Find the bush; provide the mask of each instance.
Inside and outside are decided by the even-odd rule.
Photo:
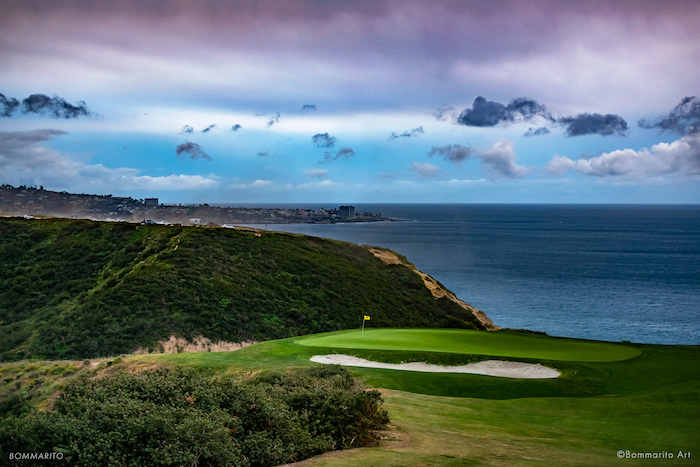
[[[166,368],[148,371],[138,375],[122,372],[96,380],[82,379],[68,387],[55,403],[54,412],[19,418],[11,412],[0,423],[0,457],[6,458],[9,452],[62,452],[70,465],[84,466],[99,465],[131,466],[172,465],[193,465],[268,466],[300,460],[329,450],[360,446],[374,439],[374,432],[388,423],[387,412],[381,409],[382,399],[377,391],[367,391],[340,367],[307,370],[292,374],[270,374],[253,381],[241,382],[230,379],[213,380],[190,369]]]

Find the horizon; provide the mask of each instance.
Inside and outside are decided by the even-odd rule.
[[[93,191],[137,198],[156,197],[172,203],[308,203],[318,199],[345,199],[357,204],[700,204],[700,30],[700,4],[692,1],[650,2],[599,0],[583,3],[498,1],[493,3],[413,0],[352,1],[337,3],[302,0],[256,4],[241,0],[226,3],[155,0],[145,3],[128,0],[98,4],[84,0],[57,2],[0,0],[4,13],[0,23],[0,161],[0,184],[44,186],[53,191]]]
[[[364,202],[342,201],[328,201],[268,202],[252,202],[248,203],[230,202],[210,202],[206,201],[198,202],[165,201],[156,196],[136,197],[127,194],[117,195],[110,193],[71,192],[61,191],[60,193],[65,193],[73,195],[116,197],[130,198],[141,202],[146,198],[156,198],[161,205],[171,206],[180,205],[187,206],[208,205],[218,207],[228,206],[233,207],[265,207],[269,208],[276,207],[297,207],[301,204],[322,206],[324,204],[331,207],[335,206],[350,205],[354,206],[371,205],[404,206],[430,206],[435,205],[452,206],[478,206],[482,205],[497,206],[594,206],[598,207],[611,206],[674,206],[691,207],[696,206],[700,207],[700,203],[693,202],[683,203],[660,203],[645,202],[627,203],[561,202],[557,203],[549,202],[446,202],[439,201],[429,202]],[[43,189],[38,187],[24,185],[24,189]],[[23,186],[6,185],[20,190]],[[46,191],[55,191],[42,188]]]

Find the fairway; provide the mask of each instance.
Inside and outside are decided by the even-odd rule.
[[[466,330],[381,328],[365,330],[364,335],[358,330],[337,332],[297,339],[298,344],[312,347],[435,352],[549,360],[579,362],[610,362],[630,359],[640,355],[640,350],[634,347],[618,344],[532,335]]]

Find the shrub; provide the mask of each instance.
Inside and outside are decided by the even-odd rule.
[[[271,466],[299,460],[333,449],[355,447],[374,439],[374,431],[388,423],[387,412],[381,409],[381,396],[376,390],[367,392],[345,370],[338,368],[306,370],[293,374],[271,374],[252,381],[241,382],[230,379],[214,380],[190,369],[165,368],[144,372],[138,375],[122,372],[92,380],[83,378],[67,387],[55,403],[54,411],[21,418],[12,410],[0,424],[0,457],[16,451],[61,452],[72,466],[108,465],[118,466],[191,465]]]

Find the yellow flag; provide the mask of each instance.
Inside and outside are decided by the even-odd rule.
[[[364,320],[370,320],[370,316],[368,315],[364,315]]]

